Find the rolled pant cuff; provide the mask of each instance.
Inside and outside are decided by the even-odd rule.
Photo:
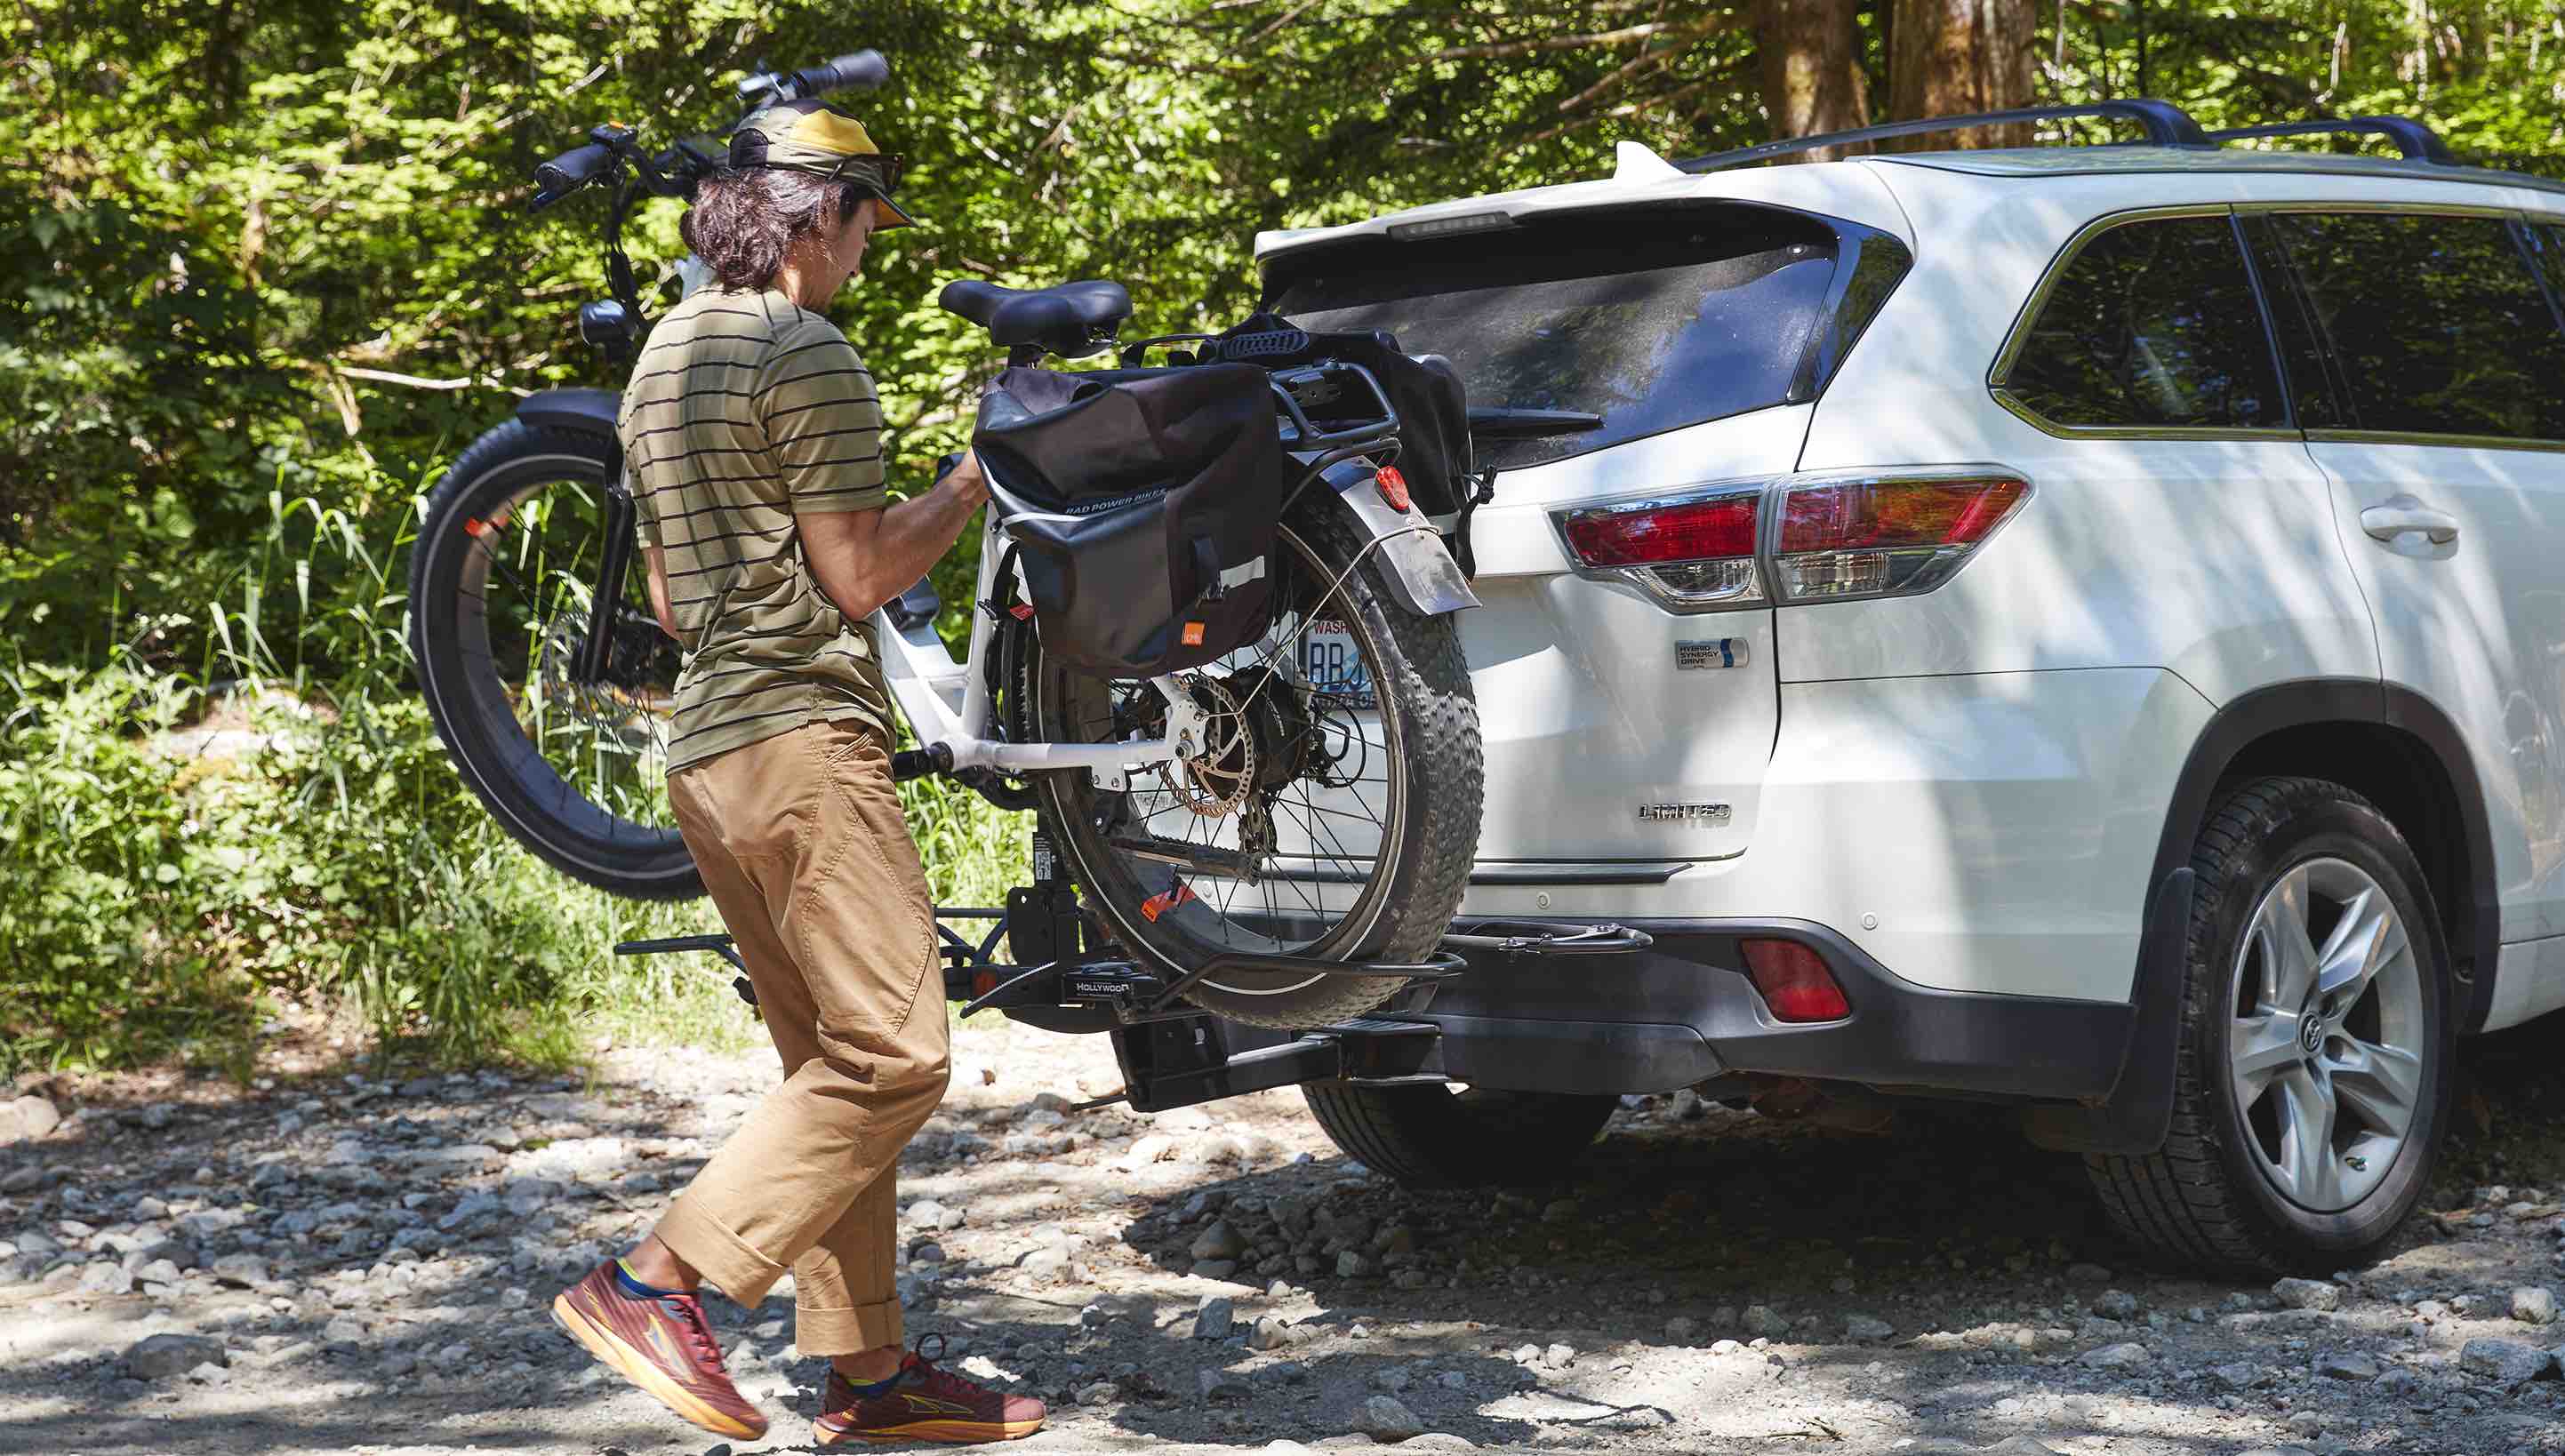
[[[707,1282],[739,1306],[754,1307],[760,1303],[789,1268],[760,1254],[715,1217],[701,1210],[692,1198],[681,1196],[669,1209],[654,1230],[655,1235]]]
[[[829,1309],[797,1306],[795,1346],[805,1356],[847,1354],[904,1344],[904,1319],[896,1299],[876,1304]]]

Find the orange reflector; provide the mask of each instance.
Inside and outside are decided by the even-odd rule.
[[[1196,898],[1190,888],[1179,881],[1173,888],[1149,899],[1142,907],[1144,918],[1154,924],[1162,915]]]
[[[463,528],[466,534],[478,538],[491,533],[495,528],[488,522],[476,518],[466,518],[463,522]]]
[[[1204,642],[1206,629],[1204,622],[1190,621],[1184,625],[1181,635],[1182,646],[1200,646]]]
[[[972,979],[971,988],[975,999],[985,996],[995,989],[998,982],[996,974],[992,971],[983,970],[975,973]]]
[[[1380,468],[1376,473],[1375,484],[1384,502],[1404,515],[1412,508],[1412,499],[1403,474],[1394,466]]]
[[[1018,621],[1031,620],[1036,610],[1030,603],[1019,603],[1010,608],[1011,615]]]

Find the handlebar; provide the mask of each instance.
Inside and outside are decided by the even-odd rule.
[[[602,143],[590,142],[538,165],[535,174],[539,186],[546,192],[561,193],[576,189],[591,180],[609,164],[613,152]]]

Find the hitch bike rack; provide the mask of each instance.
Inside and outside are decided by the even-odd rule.
[[[1083,1110],[1125,1102],[1140,1113],[1160,1111],[1316,1080],[1340,1080],[1363,1085],[1443,1084],[1438,1024],[1413,1013],[1382,1010],[1294,1033],[1245,1025],[1186,1003],[1183,992],[1210,974],[1243,971],[1393,978],[1427,985],[1469,972],[1472,957],[1629,954],[1653,943],[1646,932],[1614,925],[1572,925],[1511,919],[1459,920],[1427,958],[1416,961],[1339,961],[1230,950],[1172,980],[1137,962],[1097,931],[1048,846],[1037,843],[1033,860],[1052,873],[1010,892],[1004,908],[935,908],[946,999],[965,1001],[962,1017],[993,1009],[1015,1021],[1063,1034],[1109,1034],[1125,1081],[1122,1092],[1078,1106]],[[755,989],[730,935],[700,935],[619,942],[616,954],[714,952],[735,970],[734,989],[755,1007]],[[992,923],[976,941],[946,922]],[[1004,938],[1019,963],[1000,964],[994,956]]]

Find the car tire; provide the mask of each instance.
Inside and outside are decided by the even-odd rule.
[[[2209,816],[2190,861],[2199,883],[2186,944],[2173,1117],[2166,1144],[2150,1156],[2089,1155],[2089,1176],[2120,1230],[2162,1256],[2193,1267],[2251,1273],[2337,1269],[2389,1239],[2426,1190],[2446,1122],[2454,1031],[2446,946],[2422,867],[2393,823],[2354,791],[2322,779],[2268,776],[2231,787]]]
[[[1618,1104],[1617,1097],[1454,1088],[1436,1085],[1366,1086],[1329,1081],[1303,1084],[1303,1096],[1316,1121],[1347,1155],[1411,1188],[1449,1188],[1553,1182],[1590,1146]]]

